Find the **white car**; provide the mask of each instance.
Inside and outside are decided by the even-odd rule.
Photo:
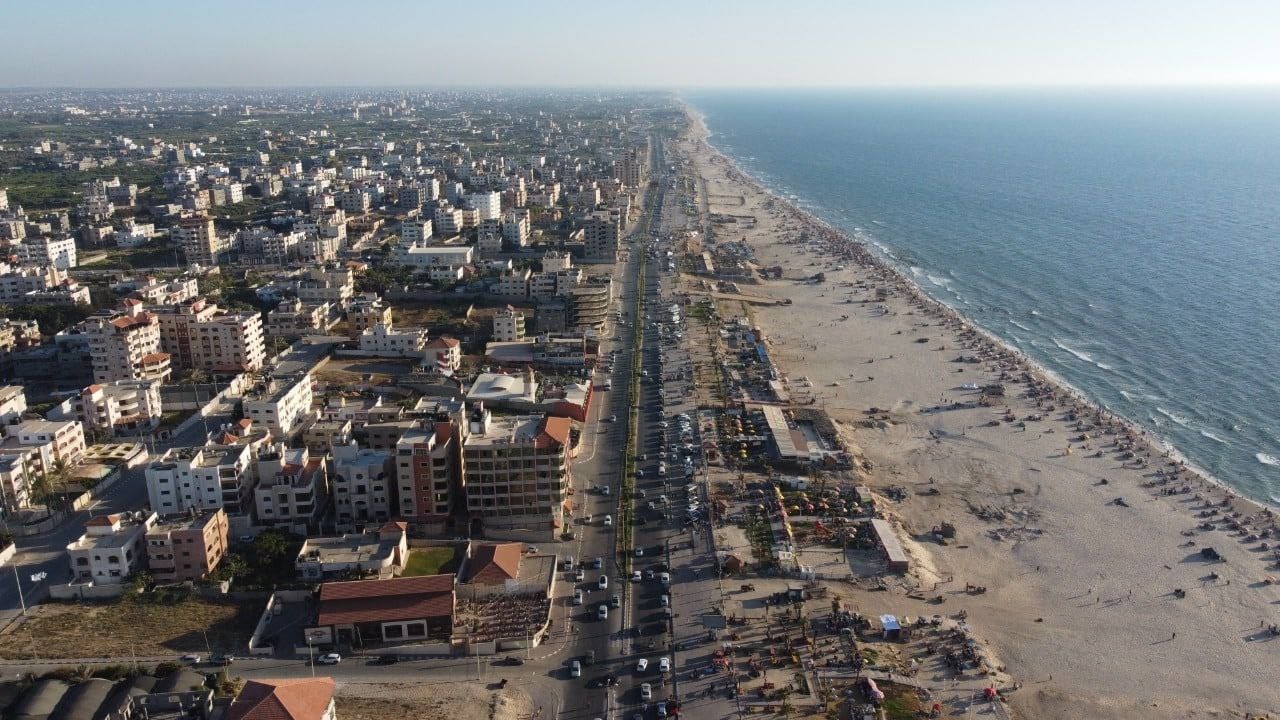
[[[658,667],[659,672],[671,672],[671,662],[669,657],[660,657]]]
[[[658,578],[660,582],[664,585],[670,585],[671,578],[670,573],[664,572],[659,574]]]
[[[318,665],[338,665],[341,661],[341,655],[337,653],[327,653],[317,658],[315,662]]]
[[[642,700],[649,701],[653,699],[652,686],[648,683],[643,683],[640,687],[640,696]]]
[[[598,585],[599,589],[604,590],[608,588],[608,576],[603,574],[599,576]]]
[[[631,582],[639,582],[642,580],[642,576],[641,571],[637,570],[633,570],[631,577]]]
[[[605,515],[603,521],[603,527],[612,527],[612,519],[611,515]]]
[[[641,547],[636,547],[634,551],[635,557],[639,558],[644,556],[644,549]]]
[[[598,608],[598,619],[603,620],[608,619],[609,609],[608,605],[602,603]]]
[[[585,579],[585,574],[582,568],[578,568],[574,574],[574,578],[576,582],[583,582]]]
[[[644,658],[640,658],[637,662],[636,667],[636,673],[642,673],[646,671],[648,666],[648,660]]]
[[[585,600],[585,596],[582,590],[579,589],[574,591],[573,600],[573,605],[582,605]]]
[[[571,677],[577,678],[581,676],[582,672],[582,667],[580,661],[574,659],[571,664]]]

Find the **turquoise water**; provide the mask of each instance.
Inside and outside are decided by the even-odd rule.
[[[1280,91],[1081,91],[975,92],[697,92],[684,98],[706,115],[713,143],[772,188],[823,219],[876,246],[930,293],[1003,338],[1110,410],[1140,423],[1220,480],[1259,500],[1280,502],[1280,196]]]

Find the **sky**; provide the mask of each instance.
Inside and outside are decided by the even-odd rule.
[[[112,3],[62,0],[0,0],[0,16],[8,30],[0,47],[0,87],[379,86],[812,87],[906,87],[1280,84],[1280,3],[1275,0],[844,0],[641,0],[629,2],[558,0],[200,0],[116,0]]]

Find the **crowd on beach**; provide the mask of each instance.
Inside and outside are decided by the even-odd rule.
[[[1273,509],[1244,498],[1178,456],[1176,452],[1141,427],[1102,408],[1038,366],[1018,350],[961,316],[956,310],[928,296],[919,285],[860,242],[818,218],[779,199],[736,168],[730,161],[717,154],[729,180],[749,186],[768,197],[763,206],[778,219],[790,238],[804,244],[823,259],[840,264],[856,264],[885,289],[902,295],[917,311],[931,315],[959,337],[961,344],[1004,383],[1024,385],[1024,394],[1040,412],[1021,419],[1006,417],[1020,426],[1057,414],[1074,433],[1063,447],[1064,456],[1078,451],[1098,459],[1114,453],[1126,466],[1149,477],[1142,487],[1160,496],[1191,495],[1193,502],[1187,504],[1197,516],[1195,527],[1182,533],[1190,538],[1198,530],[1222,529],[1235,534],[1243,543],[1252,543],[1271,564],[1267,570],[1280,570],[1280,548],[1269,543],[1280,540],[1280,520]],[[1263,582],[1280,582],[1265,575]],[[1116,498],[1117,504],[1124,504],[1123,496]],[[1110,481],[1100,477],[1099,485]]]

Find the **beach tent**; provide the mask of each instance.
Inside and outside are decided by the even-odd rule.
[[[902,631],[902,627],[897,618],[893,615],[886,614],[879,617],[883,628],[883,635],[886,640],[895,641],[900,639]]]

